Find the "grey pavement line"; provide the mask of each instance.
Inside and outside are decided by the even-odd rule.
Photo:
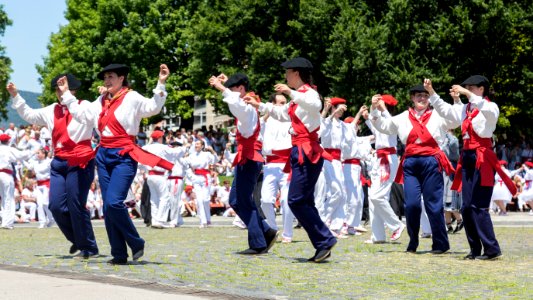
[[[261,299],[270,299],[268,298],[263,298],[253,297],[207,290],[203,289],[187,287],[176,286],[154,282],[130,279],[116,276],[105,276],[90,274],[57,270],[43,269],[26,266],[0,264],[0,270],[11,271],[42,275],[66,279],[78,280],[94,282],[131,288],[135,288],[170,294],[183,295],[188,295],[200,297],[204,297],[210,299],[248,299],[252,300]]]

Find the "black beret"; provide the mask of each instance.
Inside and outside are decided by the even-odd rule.
[[[487,78],[481,75],[473,75],[466,79],[461,85],[463,86],[467,85],[484,86],[488,86],[489,82]]]
[[[311,62],[305,58],[301,57],[296,57],[281,64],[281,66],[285,68],[286,69],[307,69],[312,70],[313,66]]]
[[[414,94],[420,92],[422,92],[429,93],[422,84],[418,84],[418,85],[413,86],[409,91],[410,94]]]
[[[182,143],[177,141],[173,141],[172,143],[171,141],[169,145],[174,146],[182,146]]]
[[[233,75],[229,77],[229,79],[224,83],[224,87],[229,88],[242,85],[247,86],[248,86],[249,82],[249,80],[247,76],[245,74],[241,73],[237,73]]]
[[[117,74],[119,76],[124,76],[128,74],[130,69],[128,66],[121,64],[111,64],[107,66],[101,71],[97,74],[97,78],[102,79],[104,79],[104,74],[107,72],[113,72]]]
[[[73,75],[69,73],[64,73],[58,75],[51,80],[51,86],[52,90],[55,90],[57,86],[57,82],[61,77],[65,76],[67,77],[67,81],[69,86],[69,90],[76,90],[81,87],[81,82]]]

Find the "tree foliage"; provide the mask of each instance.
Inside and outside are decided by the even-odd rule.
[[[7,104],[9,97],[6,88],[9,77],[11,70],[10,66],[12,61],[5,55],[5,48],[0,43],[0,107],[0,116],[5,119],[7,115]],[[12,22],[7,15],[3,9],[3,5],[0,4],[0,36],[4,35],[6,27],[12,24]]]
[[[307,57],[315,64],[314,76],[319,92],[325,96],[339,96],[347,99],[353,113],[375,93],[392,93],[400,102],[400,109],[409,105],[408,88],[431,77],[438,93],[446,99],[449,87],[473,74],[482,74],[489,78],[502,111],[499,130],[503,132],[515,126],[525,125],[533,116],[533,107],[527,103],[533,88],[533,7],[529,1],[477,0],[391,0],[385,1],[327,0],[207,0],[201,1],[179,0],[69,0],[66,16],[69,23],[52,36],[49,55],[39,69],[45,83],[59,72],[71,71],[83,79],[86,97],[94,98],[95,75],[102,66],[111,62],[122,62],[132,66],[131,78],[136,89],[148,94],[155,83],[159,63],[166,62],[173,73],[169,81],[169,97],[167,109],[175,110],[185,118],[191,117],[193,96],[209,99],[220,110],[225,110],[219,94],[207,85],[208,78],[221,72],[228,74],[243,72],[249,75],[252,88],[265,99],[272,91],[274,84],[283,80],[282,61],[298,55]],[[54,101],[48,91],[45,100]]]

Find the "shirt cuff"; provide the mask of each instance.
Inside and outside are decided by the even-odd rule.
[[[469,102],[471,103],[478,108],[481,108],[483,105],[485,101],[481,96],[473,95],[469,98]]]
[[[166,88],[165,84],[162,83],[158,81],[158,82],[155,89],[153,91],[154,94],[159,94],[163,93],[163,97],[166,97],[167,95]]]
[[[440,96],[436,93],[432,94],[429,98],[429,101],[432,105],[440,99]]]
[[[260,113],[270,112],[272,105],[271,103],[260,103],[258,109]]]
[[[69,91],[67,91],[61,96],[62,100],[62,104],[67,106],[72,103],[76,101],[76,97]]]

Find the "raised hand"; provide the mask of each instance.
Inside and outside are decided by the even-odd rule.
[[[256,108],[259,108],[260,102],[257,101],[256,97],[249,96],[245,96],[243,99],[245,103],[249,104]]]
[[[168,66],[165,64],[161,64],[160,66],[159,81],[163,84],[165,84],[167,79],[170,74],[170,72]]]
[[[222,73],[218,76],[217,77],[222,84],[224,84],[228,79],[228,77],[223,73]]]
[[[372,96],[371,105],[372,110],[374,110],[378,108],[379,106],[379,102],[382,101],[383,101],[381,95],[379,94],[375,94],[377,95]]]
[[[226,89],[224,85],[222,83],[219,77],[211,76],[209,80],[209,84],[213,87],[222,92]]]
[[[104,86],[98,86],[97,89],[98,89],[98,93],[101,95],[105,94],[104,93],[108,92],[108,89]]]
[[[65,92],[69,90],[68,81],[66,76],[62,76],[62,77],[58,79],[57,84],[57,86],[60,92],[60,96],[64,94]]]
[[[18,92],[18,91],[14,83],[10,82],[7,86],[6,88],[9,93],[13,98],[17,96]]]
[[[425,79],[424,80],[424,87],[428,92],[431,95],[435,94],[435,90],[433,89],[431,80],[427,78]]]
[[[290,95],[291,89],[285,84],[276,84],[274,87],[275,91],[279,93],[284,93],[282,94]]]

